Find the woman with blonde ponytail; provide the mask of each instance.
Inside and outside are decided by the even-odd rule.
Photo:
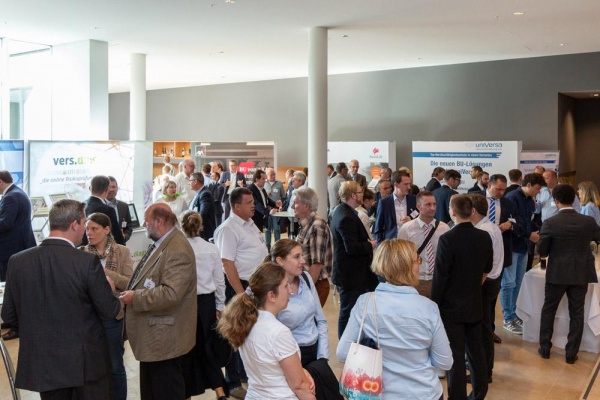
[[[236,295],[226,307],[218,324],[219,333],[228,340],[235,349],[239,349],[248,377],[248,389],[245,399],[315,399],[314,383],[307,371],[303,369],[300,360],[299,348],[289,329],[276,319],[276,314],[286,308],[289,300],[289,286],[284,268],[274,263],[266,262],[257,267],[249,280],[249,285],[246,292]]]

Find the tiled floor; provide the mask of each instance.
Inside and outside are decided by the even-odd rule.
[[[549,361],[541,359],[537,353],[537,344],[522,341],[521,336],[511,334],[501,329],[501,320],[495,321],[498,327],[497,332],[504,342],[496,347],[496,361],[493,378],[493,382],[490,386],[487,399],[496,400],[512,399],[517,400],[562,400],[579,399],[586,387],[592,372],[599,358],[597,354],[580,352],[578,362],[572,366],[564,362],[564,350],[555,348]],[[330,363],[335,373],[339,376],[342,366],[335,358],[335,348],[337,344],[337,318],[339,307],[336,298],[331,293],[324,310],[330,326],[330,351],[332,355]],[[138,365],[127,345],[125,359],[128,377],[129,399],[139,399]],[[8,381],[2,367],[0,367],[0,400],[11,399]],[[5,343],[15,363],[18,350],[18,339]],[[39,394],[21,391],[21,399],[26,400],[39,399]],[[195,400],[206,400],[215,398],[214,392],[210,391],[202,395],[194,397]],[[600,385],[596,385],[588,399],[600,399]],[[443,381],[444,389],[447,384]],[[497,315],[502,315],[498,310]]]

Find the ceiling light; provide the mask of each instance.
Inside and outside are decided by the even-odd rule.
[[[274,142],[272,141],[251,141],[246,143],[247,146],[265,146],[274,145]]]
[[[200,145],[203,146],[210,146],[211,144],[212,143],[205,142],[201,142]]]
[[[513,14],[516,16],[521,16],[525,14],[522,12],[514,12]]]
[[[593,96],[591,97],[599,97],[600,95],[600,94],[596,93],[595,93],[591,95]]]
[[[568,46],[568,43],[560,43],[559,46],[564,47],[564,46]]]

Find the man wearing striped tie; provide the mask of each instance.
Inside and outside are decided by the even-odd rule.
[[[429,298],[435,263],[435,257],[439,237],[450,229],[446,223],[440,221],[436,221],[434,217],[436,208],[436,203],[435,198],[431,192],[427,191],[423,191],[416,195],[416,206],[419,211],[419,217],[404,224],[403,224],[398,233],[398,238],[411,241],[417,246],[418,252],[422,260],[419,271],[419,284],[417,289],[420,294]],[[424,242],[430,235],[431,230],[435,230],[428,241]]]

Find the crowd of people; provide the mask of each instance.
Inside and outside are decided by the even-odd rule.
[[[594,182],[582,181],[576,189],[560,181],[555,171],[539,171],[523,176],[520,170],[511,170],[508,177],[473,166],[471,176],[476,182],[466,195],[456,192],[463,176],[457,171],[436,167],[424,188],[415,187],[410,170],[382,168],[377,184],[370,190],[357,160],[327,166],[327,193],[320,196],[307,185],[307,171],[289,171],[284,182],[277,180],[275,169],[255,170],[250,184],[231,159],[225,172],[221,163],[205,164],[198,173],[193,159],[184,160],[177,175],[167,159],[154,202],[144,211],[144,228],[152,243],[136,267],[125,244],[131,235],[128,206],[116,199],[119,188],[114,177],[96,176],[90,182],[91,197],[83,203],[67,199],[56,202],[49,212],[50,235],[37,247],[31,229],[29,200],[7,171],[0,171],[0,237],[3,242],[0,258],[0,280],[7,280],[2,317],[10,330],[2,336],[6,340],[20,338],[16,387],[40,392],[43,399],[81,398],[98,399],[127,399],[127,377],[123,361],[124,340],[129,340],[134,357],[140,362],[140,394],[142,399],[186,399],[212,388],[218,399],[339,399],[338,382],[330,367],[329,327],[323,311],[333,282],[339,296],[337,359],[344,363],[361,329],[360,343],[377,343],[383,354],[383,398],[443,399],[441,379],[447,375],[449,399],[467,398],[467,381],[473,386],[468,398],[483,399],[493,378],[494,343],[502,343],[494,325],[497,297],[501,300],[504,330],[522,335],[523,321],[516,315],[516,302],[525,273],[537,252],[547,263],[546,297],[542,313],[539,355],[546,360],[551,354],[554,314],[565,292],[570,302],[571,323],[565,361],[576,363],[583,327],[583,305],[588,283],[597,281],[590,241],[600,241],[600,196]],[[316,212],[324,196],[329,207],[325,218]]]

